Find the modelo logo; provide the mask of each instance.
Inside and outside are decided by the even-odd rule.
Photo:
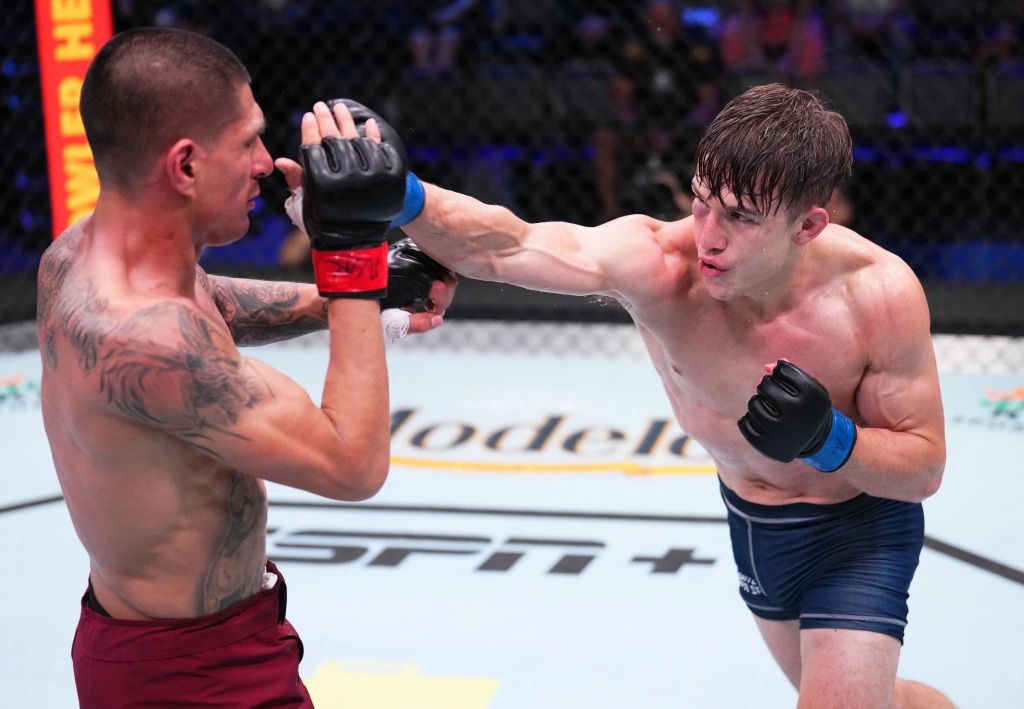
[[[608,456],[629,459],[659,456],[668,456],[676,462],[691,463],[684,472],[712,472],[714,468],[706,451],[683,432],[668,430],[676,423],[666,418],[650,419],[631,429],[608,426],[580,426],[571,422],[567,414],[548,414],[531,421],[499,425],[489,428],[470,422],[449,420],[431,421],[417,407],[394,410],[391,415],[391,431],[393,444],[407,446],[415,451],[442,453],[473,449],[496,454],[563,453],[582,456]],[[643,472],[641,463],[635,463],[636,471],[620,462],[611,466],[631,472]],[[558,469],[558,465],[553,463],[545,468]]]

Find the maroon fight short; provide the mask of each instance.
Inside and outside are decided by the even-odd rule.
[[[83,598],[80,619],[72,649],[75,677],[81,709],[157,708],[212,708],[267,707],[310,708],[314,707],[297,671],[303,648],[295,628],[285,619],[286,589],[283,577],[272,562],[268,562],[266,571],[277,576],[276,585],[218,613],[189,619],[141,621],[113,619],[90,608],[88,590]]]

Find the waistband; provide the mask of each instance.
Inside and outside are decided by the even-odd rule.
[[[830,504],[794,503],[779,505],[768,505],[747,501],[728,488],[719,480],[721,493],[727,507],[735,514],[754,522],[769,522],[779,524],[796,523],[853,513],[879,499],[862,493],[844,502]]]
[[[278,580],[274,586],[216,613],[193,618],[149,620],[128,620],[106,617],[87,608],[87,594],[83,596],[81,614],[75,642],[79,649],[94,659],[109,661],[142,661],[167,659],[184,656],[233,644],[264,630],[284,623],[286,606],[286,587],[283,577],[273,562],[267,561],[267,571],[277,576]]]

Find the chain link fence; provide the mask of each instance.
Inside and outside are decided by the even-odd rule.
[[[751,85],[774,81],[820,90],[848,120],[855,140],[854,177],[832,203],[833,217],[905,258],[926,285],[936,332],[1024,336],[1024,111],[1024,13],[1019,2],[956,0],[832,0],[781,2],[638,0],[220,0],[113,0],[115,31],[138,26],[179,26],[206,33],[232,48],[252,70],[255,93],[270,123],[265,140],[273,156],[295,154],[300,114],[318,99],[345,96],[361,101],[389,118],[405,139],[414,171],[423,178],[511,208],[528,220],[560,219],[591,225],[634,210],[669,218],[687,214],[691,155],[702,129],[726,100]],[[33,319],[35,266],[51,235],[33,8],[29,0],[14,0],[0,17],[0,113],[0,323]],[[286,192],[279,175],[268,179],[246,239],[203,255],[211,272],[312,280],[304,244],[294,239],[282,207]],[[452,318],[627,323],[622,310],[583,299],[549,297],[504,286],[464,282]],[[1006,358],[1019,355],[1020,341],[1009,339]]]

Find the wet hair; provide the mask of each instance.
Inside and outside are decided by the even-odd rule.
[[[202,35],[178,29],[160,28],[139,28],[118,33],[103,46],[90,64],[81,88],[80,111],[86,134],[101,181],[129,190],[150,167],[159,154],[182,138],[190,138],[202,143],[217,140],[225,126],[241,117],[243,109],[238,100],[238,88],[251,82],[250,74],[240,60],[226,47]]]
[[[721,200],[722,191],[729,190],[744,204],[751,205],[764,215],[780,208],[801,211],[813,206],[825,206],[834,190],[847,180],[852,170],[852,141],[848,127],[843,117],[826,106],[816,93],[771,84],[753,87],[730,101],[710,124],[698,145],[695,157],[695,173],[714,198]]]

